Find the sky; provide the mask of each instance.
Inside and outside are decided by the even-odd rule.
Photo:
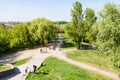
[[[49,19],[53,21],[61,21],[59,20],[70,21],[71,19],[71,10],[73,7],[73,3],[77,1],[79,1],[82,5],[84,11],[88,6],[88,8],[92,8],[96,13],[100,11],[103,8],[104,4],[108,2],[117,4],[118,5],[120,4],[120,0],[0,0],[0,22],[14,21],[18,21],[22,22],[31,21],[34,19],[43,17]]]

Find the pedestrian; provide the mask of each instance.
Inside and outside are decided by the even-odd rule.
[[[42,47],[40,50],[40,53],[42,53]]]
[[[25,73],[28,73],[28,67],[25,68]]]
[[[45,48],[45,53],[47,53],[47,48]]]
[[[35,65],[33,65],[33,72],[36,73],[37,66]]]
[[[31,73],[31,68],[28,68],[27,72],[30,73]]]

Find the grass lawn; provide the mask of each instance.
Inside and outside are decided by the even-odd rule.
[[[10,67],[9,66],[0,64],[0,71],[2,71],[10,69]]]
[[[78,61],[86,63],[99,68],[113,72],[119,73],[120,71],[120,69],[114,67],[111,62],[108,58],[108,56],[103,55],[105,54],[101,55],[100,56],[100,52],[96,50],[74,50],[76,51],[72,51],[67,53],[67,57],[71,58]]]
[[[26,80],[112,80],[108,78],[107,78],[92,72],[79,68],[73,65],[61,60],[51,57],[47,58],[43,63],[43,66],[39,67],[36,74],[30,73],[26,78]]]
[[[28,57],[30,58],[27,58],[15,61],[16,62],[14,62],[9,63],[15,66],[18,66],[23,64],[29,61],[32,57]]]

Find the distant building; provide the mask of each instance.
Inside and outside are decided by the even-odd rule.
[[[14,25],[18,23],[23,23],[21,22],[0,22],[3,26],[9,29],[14,27]]]

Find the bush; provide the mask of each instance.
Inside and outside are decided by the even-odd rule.
[[[71,42],[67,40],[64,40],[62,44],[59,46],[62,48],[74,47],[74,44]]]

